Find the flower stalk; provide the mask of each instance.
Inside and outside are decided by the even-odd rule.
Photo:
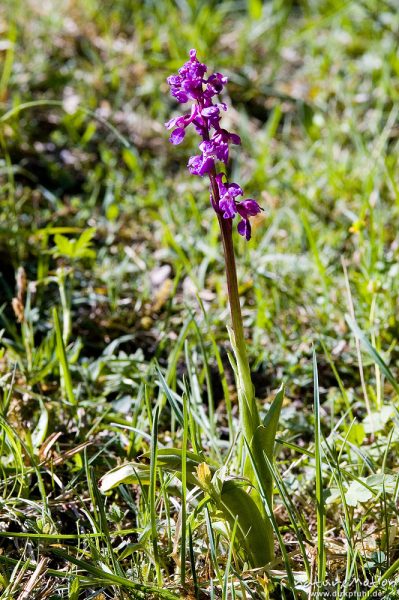
[[[230,338],[234,337],[234,343],[232,343],[236,361],[239,378],[238,382],[244,394],[240,394],[244,400],[241,404],[240,409],[241,416],[243,423],[244,434],[247,440],[252,440],[253,433],[260,424],[258,412],[254,396],[250,370],[247,353],[239,294],[237,273],[233,237],[232,219],[224,219],[219,213],[218,213],[218,220],[220,228],[225,264],[229,303],[232,328],[229,330]],[[213,196],[217,203],[220,199],[214,172],[210,172],[209,177]]]

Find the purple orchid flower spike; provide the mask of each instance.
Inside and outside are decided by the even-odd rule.
[[[227,164],[229,157],[229,143],[239,145],[241,141],[239,136],[224,129],[220,126],[221,112],[228,110],[226,104],[222,102],[214,102],[213,99],[221,93],[228,80],[222,73],[215,73],[206,78],[207,69],[206,65],[198,61],[196,52],[193,48],[190,52],[190,60],[180,68],[177,75],[170,76],[167,80],[173,97],[180,103],[192,102],[191,111],[183,115],[173,118],[165,124],[166,128],[173,130],[168,140],[174,145],[180,144],[184,139],[187,127],[192,124],[202,140],[199,147],[201,154],[190,157],[187,165],[191,174],[200,176],[209,175],[211,187],[211,203],[216,213],[224,219],[232,221],[237,214],[241,220],[237,227],[238,233],[249,241],[251,237],[251,226],[249,218],[259,213],[262,209],[255,200],[247,199],[238,201],[236,197],[244,195],[242,190],[236,183],[222,183],[223,174],[216,172],[216,165],[217,161]]]

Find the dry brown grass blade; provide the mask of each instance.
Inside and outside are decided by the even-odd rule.
[[[33,598],[32,593],[35,587],[42,578],[45,573],[45,566],[49,559],[42,557],[36,567],[36,568],[25,585],[17,600],[28,600]]]

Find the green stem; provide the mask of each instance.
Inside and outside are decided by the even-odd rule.
[[[67,280],[68,274],[63,267],[62,267],[57,270],[59,290],[62,308],[63,324],[63,331],[62,335],[63,341],[65,346],[67,346],[71,333],[72,328],[71,311],[71,294],[68,294],[66,286],[67,286]],[[72,284],[72,276],[71,278],[71,286]]]
[[[245,354],[246,363],[248,362],[246,356],[244,331],[243,327],[241,309],[239,298],[238,284],[234,251],[232,233],[232,219],[224,219],[220,214],[218,217],[220,227],[226,267],[226,272],[230,309],[233,329],[237,346],[242,350],[243,358]]]
[[[227,284],[233,336],[232,343],[238,370],[238,392],[244,432],[247,443],[251,444],[255,432],[260,423],[259,415],[256,405],[247,353],[239,295],[236,265],[232,231],[232,219],[226,219],[218,213],[218,219],[220,228],[225,260]],[[218,205],[220,199],[215,170],[209,174],[213,198]]]

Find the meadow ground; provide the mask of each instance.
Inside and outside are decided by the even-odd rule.
[[[147,1],[121,0],[3,0],[0,7],[0,417],[1,439],[0,524],[0,599],[211,598],[399,598],[398,352],[399,226],[398,122],[399,112],[399,13],[396,0]],[[250,243],[236,236],[239,281],[254,385],[262,415],[282,382],[287,384],[275,455],[274,519],[276,558],[265,570],[253,570],[233,539],[234,532],[210,503],[204,502],[190,478],[190,451],[221,468],[220,477],[240,474],[243,449],[226,324],[229,319],[224,268],[217,221],[211,208],[206,181],[190,176],[185,165],[197,141],[191,135],[178,148],[170,145],[163,123],[179,111],[165,81],[186,59],[191,47],[211,68],[228,74],[226,125],[239,133],[243,147],[231,149],[230,176],[264,207]],[[166,462],[167,448],[179,447],[183,457]]]

